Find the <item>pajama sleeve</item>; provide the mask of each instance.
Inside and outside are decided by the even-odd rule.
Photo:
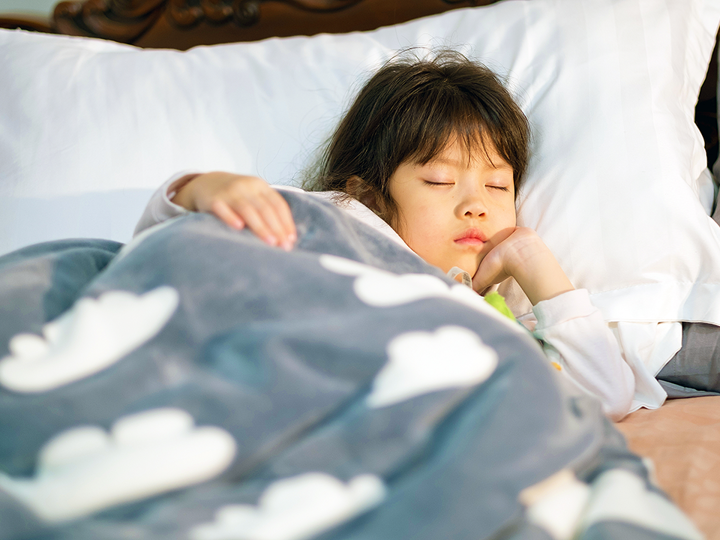
[[[550,360],[559,364],[564,375],[586,392],[600,399],[605,414],[617,421],[629,412],[633,399],[635,382],[632,370],[623,358],[617,340],[608,327],[599,310],[594,307],[586,290],[577,289],[539,303],[532,309],[537,321],[533,333],[542,343],[544,351]]]
[[[136,236],[143,231],[153,226],[175,217],[186,214],[190,212],[183,207],[172,202],[171,199],[175,194],[181,188],[191,180],[199,173],[195,171],[183,171],[174,175],[159,187],[152,195],[134,231],[133,236]]]

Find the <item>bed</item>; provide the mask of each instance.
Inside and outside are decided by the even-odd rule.
[[[320,204],[289,195],[306,242],[292,259],[265,249],[247,235],[231,237],[208,216],[192,216],[131,241],[134,226],[154,188],[177,171],[219,169],[258,174],[275,184],[297,184],[350,97],[372,70],[400,49],[456,47],[500,73],[533,123],[535,159],[518,202],[520,220],[538,230],[576,283],[587,287],[610,321],[699,320],[720,324],[720,234],[713,220],[715,188],[709,168],[718,159],[716,34],[720,7],[709,1],[577,0],[234,0],[61,1],[50,21],[8,15],[1,18],[0,42],[0,278],[0,540],[31,538],[65,539],[536,538],[720,538],[720,395],[668,401],[657,410],[640,409],[613,426],[595,403],[562,381],[523,331],[437,272]],[[407,358],[450,358],[444,371],[412,372]],[[252,294],[233,295],[237,274],[253,277]],[[524,300],[509,288],[507,301],[521,314]],[[211,263],[231,245],[241,247],[221,265]],[[449,361],[471,355],[474,363]]]

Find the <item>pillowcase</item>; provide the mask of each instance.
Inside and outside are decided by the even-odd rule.
[[[501,74],[527,114],[535,132],[532,162],[525,188],[518,198],[519,223],[536,229],[559,259],[575,286],[587,288],[607,319],[632,321],[693,320],[720,323],[720,242],[720,229],[708,218],[711,188],[701,136],[693,121],[693,110],[712,52],[720,14],[720,4],[706,0],[535,0],[503,2],[485,7],[461,9],[369,32],[272,39],[261,42],[198,47],[189,51],[147,50],[92,39],[0,31],[0,181],[0,253],[40,240],[74,236],[88,236],[127,241],[149,195],[167,177],[181,169],[219,169],[260,175],[272,183],[293,184],[340,117],[344,108],[368,76],[399,49],[410,47],[455,47]],[[512,295],[516,312],[528,309]]]

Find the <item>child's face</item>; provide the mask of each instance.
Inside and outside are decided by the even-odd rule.
[[[502,240],[516,225],[513,171],[488,142],[488,149],[492,164],[486,160],[483,152],[469,160],[462,146],[454,143],[432,161],[424,165],[407,162],[401,164],[390,178],[389,191],[399,210],[399,216],[394,228],[412,250],[428,262],[447,272],[455,265],[474,276],[480,263],[492,246],[487,241],[497,235],[496,242]]]

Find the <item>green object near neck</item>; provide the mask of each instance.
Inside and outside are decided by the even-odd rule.
[[[505,301],[504,297],[495,291],[491,291],[484,296],[485,301],[503,315],[507,317],[513,321],[517,321],[515,317],[507,305]]]

